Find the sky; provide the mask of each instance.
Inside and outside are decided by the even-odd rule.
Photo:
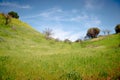
[[[27,23],[33,27],[33,28],[42,33],[46,28],[52,29],[53,30],[53,34],[52,37],[60,39],[60,40],[69,39],[72,41],[74,41],[77,39],[83,39],[86,34],[88,29],[94,27],[98,27],[101,31],[100,35],[103,35],[103,30],[109,30],[111,34],[115,33],[114,29],[117,24],[120,24],[120,0],[0,0],[0,12],[7,13],[11,11],[13,11],[17,12],[20,17],[19,19]]]

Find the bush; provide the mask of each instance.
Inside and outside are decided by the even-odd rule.
[[[120,33],[120,24],[118,24],[117,26],[116,24],[115,31],[116,33]]]
[[[88,30],[86,36],[90,38],[96,38],[99,33],[100,33],[100,29],[98,28],[91,28],[89,29]]]
[[[78,39],[74,42],[79,43],[83,42],[82,41],[81,39]]]
[[[64,42],[67,43],[71,44],[72,43],[69,39],[65,39]]]

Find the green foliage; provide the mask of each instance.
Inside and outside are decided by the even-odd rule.
[[[18,20],[19,16],[18,13],[13,11],[9,11],[11,12],[8,12],[8,16],[9,15],[13,18],[17,18]]]
[[[100,29],[98,28],[90,28],[89,30],[88,28],[87,35],[86,36],[90,38],[96,38],[99,33],[100,33]]]
[[[116,33],[120,33],[120,24],[116,25],[115,29]]]

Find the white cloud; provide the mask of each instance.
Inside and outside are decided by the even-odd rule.
[[[28,5],[21,5],[16,3],[6,2],[2,2],[1,4],[0,2],[0,6],[5,6],[12,7],[25,9],[30,8],[32,8]]]
[[[54,35],[51,37],[57,38],[61,40],[68,39],[70,34],[72,33],[69,31],[63,31],[65,30],[58,28],[60,29],[54,29],[53,31]]]
[[[74,41],[81,38],[81,39],[85,36],[85,32],[84,31],[78,32],[70,31],[66,31],[60,28],[55,28],[57,29],[53,29],[54,36],[53,34],[52,36],[53,38],[57,38],[61,40],[70,39],[68,40]]]
[[[84,35],[85,37],[85,32],[83,31],[79,31],[81,32],[73,33],[70,35],[69,36],[71,41],[74,41],[78,39],[83,39]]]

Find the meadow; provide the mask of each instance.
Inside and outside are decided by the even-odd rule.
[[[0,80],[120,80],[120,34],[114,34],[102,37],[97,38],[90,40],[84,41],[81,43],[71,43],[71,44],[63,42],[57,42],[54,40],[46,40],[44,36],[45,35],[43,35],[32,28],[26,23],[23,22],[17,19],[12,19],[12,20],[9,25],[4,25],[5,21],[4,17],[0,14]]]

